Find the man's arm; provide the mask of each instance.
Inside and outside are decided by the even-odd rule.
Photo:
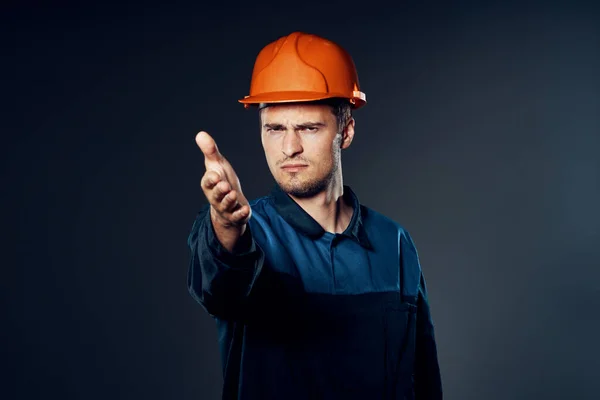
[[[261,270],[264,258],[262,251],[255,243],[248,225],[232,251],[227,250],[218,239],[211,221],[210,212],[210,206],[206,206],[197,216],[187,241],[191,252],[187,283],[189,292],[206,310],[210,315],[224,319],[233,320],[241,318],[244,314],[249,292]]]
[[[201,179],[201,187],[205,196],[209,203],[197,216],[188,239],[191,255],[188,276],[188,288],[191,294],[212,316],[230,320],[238,319],[244,316],[248,296],[253,284],[261,269],[264,258],[264,254],[253,240],[248,223],[252,214],[251,206],[243,194],[238,176],[229,162],[219,151],[214,139],[207,133],[203,131],[196,134],[196,143],[204,155],[206,171]]]
[[[443,397],[442,385],[437,353],[437,349],[434,332],[434,328],[429,305],[425,280],[421,272],[417,305],[417,326],[416,349],[415,372],[415,388],[416,400],[441,400]]]

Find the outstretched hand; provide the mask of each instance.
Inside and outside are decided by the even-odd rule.
[[[204,193],[211,206],[211,217],[214,223],[220,223],[224,228],[237,227],[245,225],[251,217],[251,209],[248,201],[242,193],[240,182],[238,177],[230,163],[227,160],[219,151],[215,141],[207,132],[201,131],[196,136],[196,143],[204,155],[206,172],[204,174],[201,181],[201,186]]]

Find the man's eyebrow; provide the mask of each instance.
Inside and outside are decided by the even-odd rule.
[[[299,124],[295,125],[295,128],[298,129],[309,128],[318,127],[322,127],[326,126],[326,124],[322,122],[315,122],[309,121]]]
[[[281,124],[275,123],[265,123],[263,126],[268,129],[280,129],[285,127]]]
[[[317,127],[322,127],[326,126],[326,124],[322,122],[318,122],[308,121],[303,123],[294,125],[295,130],[296,129],[301,129]],[[283,129],[286,127],[282,124],[278,123],[266,123],[262,126],[267,129]]]

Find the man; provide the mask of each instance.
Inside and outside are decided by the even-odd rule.
[[[204,156],[206,171],[201,181],[201,187],[209,203],[197,216],[188,240],[191,252],[188,286],[191,294],[217,322],[224,380],[223,399],[442,399],[442,393],[436,346],[425,283],[414,244],[409,235],[400,225],[360,203],[355,193],[343,183],[341,151],[349,147],[356,132],[352,111],[366,104],[365,94],[360,91],[356,69],[350,56],[337,44],[315,35],[295,32],[266,46],[258,55],[253,71],[250,95],[239,101],[247,107],[257,105],[261,124],[261,138],[268,165],[276,184],[271,194],[249,202],[244,195],[236,173],[208,133],[200,132],[195,139]]]

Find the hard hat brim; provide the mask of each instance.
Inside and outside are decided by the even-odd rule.
[[[286,91],[284,92],[273,92],[249,96],[239,100],[238,101],[247,107],[251,105],[257,105],[263,103],[283,103],[306,102],[322,100],[332,98],[341,98],[348,99],[355,109],[363,106],[366,102],[366,100],[359,98],[350,98],[346,95],[339,93],[329,93],[325,94],[321,92],[291,91]]]

